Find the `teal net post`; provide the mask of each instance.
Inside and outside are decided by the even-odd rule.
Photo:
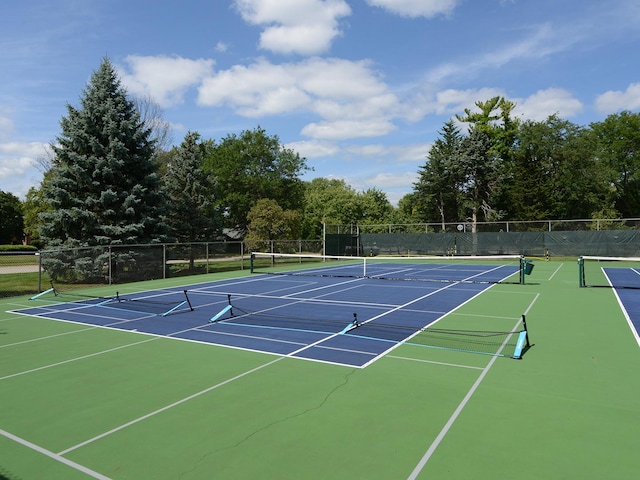
[[[584,260],[582,256],[581,255],[578,259],[579,280],[579,284],[580,288],[585,286],[584,271]]]
[[[518,338],[516,344],[512,358],[518,359],[522,359],[524,354],[531,346],[529,339],[528,328],[527,329],[526,318],[523,313],[522,318],[523,330],[519,332]]]

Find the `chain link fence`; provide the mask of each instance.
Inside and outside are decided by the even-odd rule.
[[[250,266],[250,252],[352,255],[413,255],[514,254],[564,256],[599,255],[640,256],[640,219],[617,219],[613,220],[556,220],[532,222],[497,222],[476,224],[476,232],[467,223],[438,224],[432,223],[404,225],[397,224],[379,225],[324,225],[325,234],[323,240],[265,240],[248,244],[241,241],[111,246],[43,250],[39,252],[0,252],[0,297],[38,293],[50,287],[51,281],[74,288],[91,285],[106,285],[220,272],[249,270]]]
[[[517,221],[476,222],[475,226],[470,220],[457,222],[443,223],[385,224],[358,225],[352,224],[325,224],[325,234],[350,234],[355,235],[389,233],[468,233],[501,232],[583,231],[622,230],[640,229],[640,218],[629,218],[627,219],[587,219],[565,220]]]
[[[50,282],[75,288],[85,286],[106,285],[232,271],[248,270],[250,266],[250,251],[280,253],[309,253],[322,254],[323,242],[319,240],[267,240],[248,245],[242,241],[108,246],[56,249],[45,249],[39,252],[0,252],[0,297],[38,293],[50,287]]]

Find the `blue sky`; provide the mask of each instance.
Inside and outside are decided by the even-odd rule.
[[[38,184],[43,176],[37,160],[46,158],[46,148],[60,133],[60,119],[67,114],[66,105],[78,106],[83,89],[106,55],[117,68],[123,84],[132,95],[149,96],[162,106],[165,120],[173,126],[173,144],[179,144],[188,131],[198,131],[203,138],[215,140],[260,126],[306,158],[312,170],[303,176],[307,181],[315,177],[340,178],[359,191],[375,187],[385,192],[392,203],[411,191],[419,169],[444,122],[480,101],[499,95],[518,103],[515,113],[519,118],[541,120],[554,113],[582,126],[623,110],[640,111],[640,2],[633,0],[190,0],[173,1],[125,0],[29,0],[0,3],[0,190],[24,197],[29,187]]]

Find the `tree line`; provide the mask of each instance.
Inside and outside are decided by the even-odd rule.
[[[482,221],[635,217],[640,211],[640,114],[624,111],[583,128],[554,114],[543,121],[521,121],[512,114],[516,104],[499,97],[476,103],[476,108],[446,122],[426,155],[411,193],[392,206],[384,192],[376,187],[359,192],[342,180],[322,178],[304,181],[300,177],[310,169],[305,159],[259,127],[216,140],[202,138],[198,132],[188,132],[179,146],[167,148],[167,125],[155,109],[129,97],[107,57],[91,77],[77,107],[69,105],[40,186],[31,188],[23,202],[10,193],[0,192],[0,244],[20,242],[24,232],[40,247],[69,247],[168,242],[212,241],[223,238],[245,238],[248,242],[292,238],[321,238],[323,224],[441,223],[468,222],[473,226]]]
[[[469,129],[465,135],[453,120],[446,122],[427,156],[428,160],[421,168],[413,193],[404,200],[406,211],[442,222],[468,220],[474,225],[477,221],[612,218],[636,217],[640,212],[640,114],[625,111],[608,116],[605,120],[581,127],[553,114],[543,121],[520,121],[511,115],[515,104],[498,96],[485,102],[477,102],[478,112],[467,111],[456,119]]]

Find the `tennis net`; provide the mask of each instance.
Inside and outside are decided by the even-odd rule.
[[[394,280],[406,280],[440,282],[501,283],[525,283],[525,275],[530,275],[534,264],[519,255],[463,256],[441,257],[433,256],[381,257],[368,257],[292,254],[253,252],[251,256],[251,272],[262,274],[297,275],[308,276],[364,278]]]
[[[135,294],[124,295],[117,292],[112,296],[104,296],[87,294],[76,290],[59,290],[51,281],[51,287],[44,291],[31,297],[30,300],[38,300],[55,301],[59,303],[72,303],[76,305],[116,308],[154,314],[164,316],[180,311],[188,310],[194,311],[187,290],[177,291],[164,291],[148,292],[136,296]]]
[[[362,304],[314,299],[285,298],[266,295],[235,295],[228,294],[225,306],[211,317],[209,322],[245,328],[254,327],[267,329],[271,332],[284,331],[295,331],[330,336],[342,335],[390,345],[379,351],[384,351],[398,344],[410,345],[520,359],[530,347],[529,338],[525,316],[521,318],[522,329],[505,331],[440,328],[431,325],[416,311],[396,311],[391,315],[385,315],[383,320],[381,315],[359,318],[357,311]],[[266,336],[280,337],[279,333],[271,333]]]
[[[521,359],[526,352],[531,346],[525,318],[523,314],[522,319],[522,329],[509,331],[476,330],[428,327],[421,328],[409,338],[401,342],[405,345],[425,347],[463,352]],[[358,330],[350,330],[347,334],[363,337],[379,339],[388,339],[390,335],[385,331],[389,329],[395,330],[399,327],[393,325],[374,323],[358,325]]]
[[[230,322],[247,326],[258,326],[266,328],[298,330],[330,334],[343,333],[358,326],[357,313],[352,311],[354,304],[350,302],[333,301],[313,299],[288,298],[266,295],[233,295],[227,294],[227,305],[210,318],[209,323]],[[314,314],[319,311],[323,312],[319,315]]]
[[[640,289],[640,257],[617,257],[595,256],[582,256],[578,258],[579,278],[579,283],[580,287],[601,287]]]

